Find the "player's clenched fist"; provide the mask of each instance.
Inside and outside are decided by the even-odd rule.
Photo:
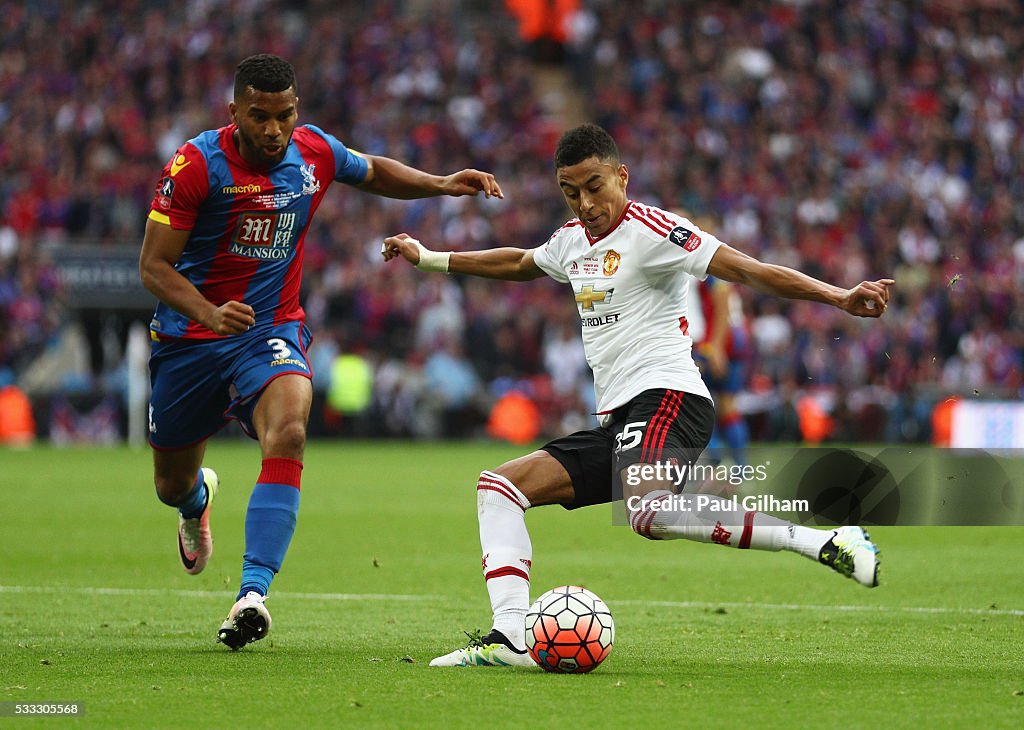
[[[882,279],[875,281],[864,281],[847,292],[841,308],[851,314],[856,316],[878,318],[886,311],[889,298],[889,287],[895,284],[894,279]]]
[[[255,323],[255,313],[252,307],[244,303],[236,301],[229,301],[215,308],[204,324],[218,335],[236,335],[248,331]]]
[[[417,265],[420,260],[420,250],[422,246],[416,239],[404,233],[402,233],[385,238],[382,247],[381,252],[387,262],[399,256],[404,258],[412,264]]]
[[[448,272],[451,252],[437,252],[426,248],[416,239],[404,233],[384,239],[381,252],[387,262],[400,256],[422,271]]]

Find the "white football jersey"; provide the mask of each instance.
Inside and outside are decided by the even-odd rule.
[[[577,218],[556,231],[547,242],[533,251],[535,263],[551,278],[572,285],[582,324],[582,334],[587,360],[594,373],[598,413],[606,413],[622,405],[647,389],[666,388],[711,397],[691,356],[692,341],[688,334],[688,295],[690,276],[706,279],[708,265],[721,242],[685,218],[663,210],[629,201],[622,217],[605,235],[593,240]]]
[[[701,285],[692,281],[688,289],[688,313],[687,318],[689,326],[688,333],[692,341],[699,344],[704,341],[707,330],[707,324],[704,313],[700,290]]]

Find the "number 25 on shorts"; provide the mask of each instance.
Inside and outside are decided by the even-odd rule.
[[[616,435],[616,444],[615,451],[616,453],[637,447],[641,442],[644,436],[644,429],[647,425],[647,421],[633,422],[625,424],[621,432]]]

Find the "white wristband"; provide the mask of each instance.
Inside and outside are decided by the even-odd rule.
[[[448,273],[449,269],[449,260],[452,252],[442,252],[432,251],[427,249],[414,239],[415,244],[419,251],[419,263],[415,265],[417,269],[426,272],[441,272]]]

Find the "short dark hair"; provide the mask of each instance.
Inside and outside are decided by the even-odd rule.
[[[246,92],[246,88],[251,87],[257,91],[272,93],[282,92],[291,87],[296,87],[296,82],[294,69],[291,64],[276,55],[268,54],[258,54],[249,57],[240,62],[236,68],[234,83],[234,98],[239,100]]]
[[[619,163],[619,154],[617,146],[614,140],[608,132],[596,124],[588,123],[576,127],[564,133],[558,143],[555,154],[555,169],[577,164],[591,157],[597,157],[600,161]]]

